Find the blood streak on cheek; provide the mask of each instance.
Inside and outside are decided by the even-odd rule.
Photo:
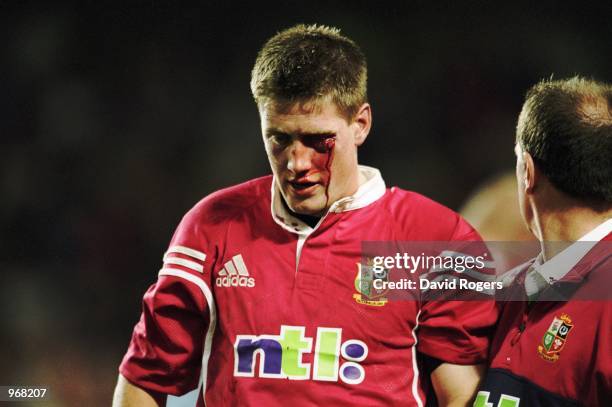
[[[326,199],[325,208],[328,209],[329,197],[329,189],[331,182],[332,175],[331,168],[332,163],[335,144],[335,139],[330,138],[325,141],[325,145],[327,152],[327,158],[325,166],[326,170],[328,174],[328,179],[325,188],[325,193]]]

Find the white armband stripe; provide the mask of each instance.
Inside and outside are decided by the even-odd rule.
[[[196,259],[203,261],[205,261],[206,257],[206,254],[197,250],[186,247],[184,246],[176,245],[169,248],[165,255],[169,254],[170,253],[179,253],[190,256]]]
[[[164,263],[180,265],[202,273],[203,273],[203,265],[197,263],[190,260],[185,259],[176,257],[171,257],[170,258],[168,254],[164,256]]]

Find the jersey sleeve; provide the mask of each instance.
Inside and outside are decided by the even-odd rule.
[[[163,266],[159,272],[157,281],[146,292],[142,301],[142,314],[134,329],[129,347],[119,368],[120,373],[130,382],[154,395],[160,393],[164,394],[181,395],[198,387],[203,363],[207,363],[207,351],[210,347],[215,323],[215,309],[210,284],[211,265],[214,260],[214,255],[203,232],[200,210],[192,210],[183,219],[179,225],[163,258]]]
[[[417,350],[422,353],[445,362],[462,365],[469,365],[485,363],[487,359],[489,347],[499,312],[493,296],[489,297],[482,296],[478,299],[471,298],[463,300],[439,300],[423,301],[418,318],[418,337]],[[454,247],[459,242],[473,242],[466,245],[469,251],[477,250],[488,252],[478,233],[466,222],[459,217],[457,226],[451,238]],[[494,279],[494,269],[489,269],[484,271]]]

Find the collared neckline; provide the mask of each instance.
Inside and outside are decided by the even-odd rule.
[[[367,166],[359,165],[359,171],[365,180],[353,195],[339,199],[331,205],[325,216],[330,213],[339,213],[359,209],[369,205],[379,199],[385,194],[386,186],[379,170],[375,168]],[[287,231],[301,235],[306,235],[311,233],[314,229],[298,218],[291,213],[282,202],[282,195],[277,185],[276,178],[273,176],[271,190],[271,211],[274,221]]]
[[[579,262],[585,257],[593,247],[612,232],[612,218],[605,221],[583,236],[564,250],[544,263],[542,252],[538,255],[526,274],[525,283],[525,289],[528,296],[540,292],[549,285],[558,281],[575,282],[579,282],[590,271],[590,267],[576,267]]]

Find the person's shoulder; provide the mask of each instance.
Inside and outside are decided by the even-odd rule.
[[[392,187],[387,192],[385,201],[385,205],[393,218],[401,222],[409,230],[416,231],[422,235],[421,239],[442,240],[463,236],[466,236],[476,232],[459,214],[442,204],[417,192],[406,190],[396,187]]]
[[[270,214],[271,176],[255,179],[230,187],[219,190],[203,198],[184,215],[176,229],[171,244],[185,247],[200,251],[205,254],[214,253],[208,244],[217,244],[224,239],[229,229],[245,231],[260,220],[265,218],[265,213]]]
[[[221,189],[210,194],[203,198],[190,209],[184,217],[188,218],[205,219],[207,223],[218,223],[235,217],[245,213],[247,211],[253,211],[259,208],[266,208],[270,207],[272,176],[269,175],[249,180],[236,185]]]

